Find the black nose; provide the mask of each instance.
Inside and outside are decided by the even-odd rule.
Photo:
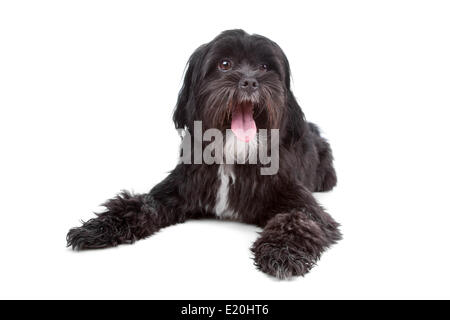
[[[243,89],[251,91],[258,89],[259,85],[258,81],[254,78],[250,77],[245,77],[240,80],[239,85],[240,88]]]

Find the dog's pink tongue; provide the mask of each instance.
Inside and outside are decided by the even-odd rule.
[[[251,103],[246,103],[244,104],[240,104],[236,106],[235,110],[232,115],[231,129],[238,139],[247,142],[253,140],[255,136],[257,131],[255,122],[253,118],[253,107]]]

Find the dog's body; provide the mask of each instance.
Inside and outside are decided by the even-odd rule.
[[[279,171],[272,175],[261,175],[260,170],[264,165],[260,163],[252,164],[191,164],[181,163],[160,183],[147,194],[135,195],[125,192],[105,203],[106,211],[69,232],[67,243],[77,249],[100,248],[131,242],[149,236],[161,228],[190,219],[213,217],[236,220],[264,227],[260,237],[252,247],[257,267],[268,274],[282,278],[305,274],[317,261],[324,250],[341,238],[337,223],[322,208],[315,200],[311,192],[328,191],[336,185],[336,176],[332,163],[333,159],[329,144],[321,137],[317,127],[305,121],[303,114],[290,89],[290,75],[288,61],[278,46],[267,38],[248,34],[240,30],[225,31],[211,42],[200,47],[191,57],[174,115],[174,121],[177,128],[193,132],[194,121],[203,121],[204,129],[217,128],[221,131],[236,127],[235,119],[252,116],[251,123],[259,129],[279,129]]]

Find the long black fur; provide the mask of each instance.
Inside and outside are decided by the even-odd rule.
[[[230,127],[230,116],[233,106],[246,98],[236,85],[245,72],[251,73],[261,86],[251,99],[255,107],[255,121],[258,128],[280,129],[280,165],[277,175],[260,175],[260,164],[232,165],[236,179],[229,186],[228,205],[237,215],[236,219],[245,223],[255,224],[263,228],[260,237],[251,248],[257,268],[270,275],[282,278],[303,275],[313,267],[324,250],[342,238],[337,223],[317,202],[311,192],[330,191],[337,183],[332,153],[328,142],[321,137],[317,126],[307,122],[290,88],[290,72],[288,60],[277,44],[266,38],[258,35],[250,35],[241,30],[230,30],[222,33],[212,41],[198,48],[190,59],[173,117],[176,128],[192,131],[194,120],[202,120],[205,128],[217,128],[224,130]],[[216,217],[214,212],[220,181],[218,177],[219,164],[179,164],[168,176],[148,193],[135,195],[125,191],[104,204],[106,210],[95,218],[83,223],[81,227],[71,229],[67,236],[67,244],[75,249],[102,248],[132,242],[150,236],[161,228],[195,218]],[[236,68],[228,72],[223,72],[216,67],[222,58],[232,59]],[[268,68],[261,71],[260,64],[265,64]]]

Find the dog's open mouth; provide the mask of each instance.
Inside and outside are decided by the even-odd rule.
[[[254,139],[257,131],[256,124],[253,118],[253,104],[250,102],[243,102],[238,104],[237,104],[232,114],[231,129],[237,138],[245,142],[248,142]]]

